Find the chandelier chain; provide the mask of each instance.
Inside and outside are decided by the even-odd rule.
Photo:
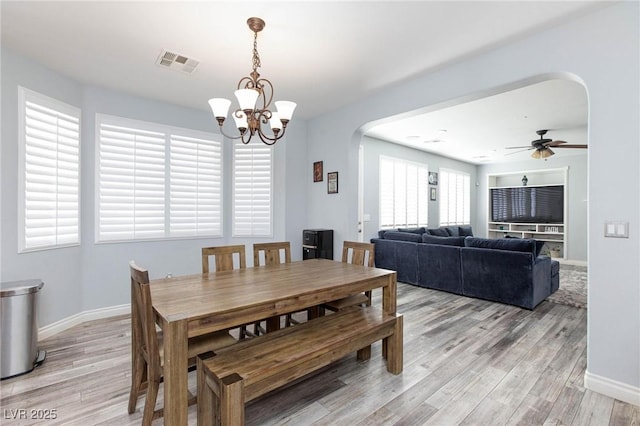
[[[253,71],[257,73],[257,68],[261,67],[261,64],[259,55],[257,47],[257,32],[254,32],[253,56],[253,61],[252,59],[253,65]]]

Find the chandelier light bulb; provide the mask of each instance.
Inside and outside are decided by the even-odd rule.
[[[293,115],[293,113],[297,105],[296,103],[289,101],[277,101],[274,103],[276,107],[281,120],[290,121]]]
[[[257,99],[259,95],[258,91],[253,89],[239,89],[234,92],[239,104],[241,110],[245,111],[250,110],[254,110],[256,103]]]
[[[233,117],[235,121],[236,126],[242,134],[245,132],[248,126],[247,118],[246,114],[242,111],[238,111],[238,112],[233,114]]]
[[[273,132],[277,134],[282,128],[282,123],[280,115],[276,112],[272,112],[272,116],[270,120],[270,126]]]
[[[219,118],[225,119],[227,116],[229,108],[231,104],[230,100],[222,98],[213,98],[208,101],[211,108],[213,114],[216,119],[221,119]]]

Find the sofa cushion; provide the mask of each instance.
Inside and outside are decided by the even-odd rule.
[[[422,235],[408,232],[392,231],[388,231],[384,233],[384,239],[391,240],[397,240],[404,241],[417,242],[417,243],[422,241]]]
[[[522,239],[510,238],[492,239],[473,237],[465,237],[464,243],[466,247],[486,248],[488,249],[505,250],[532,253],[536,257],[536,241],[532,239]]]
[[[445,228],[431,228],[426,230],[426,231],[429,235],[433,235],[437,236],[446,237],[450,236],[448,232],[447,232]]]
[[[401,232],[406,232],[418,234],[422,235],[423,234],[427,231],[426,230],[424,227],[420,227],[418,228],[398,228],[398,231]]]
[[[445,237],[430,235],[426,233],[422,235],[422,243],[441,245],[448,245],[462,247],[464,246],[464,237],[454,236]]]

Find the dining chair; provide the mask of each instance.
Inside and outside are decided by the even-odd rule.
[[[372,267],[374,266],[374,260],[375,256],[373,243],[368,243],[348,241],[343,241],[342,262],[357,265]],[[371,306],[371,290],[351,296],[326,303],[321,306],[320,313],[322,315],[325,309],[333,311],[338,311],[353,306],[363,306],[361,305]]]
[[[215,271],[227,271],[235,269],[246,269],[246,257],[244,245],[231,245],[227,246],[204,247],[201,249],[202,259],[202,274],[210,273],[210,262],[212,256],[214,260]],[[248,337],[256,337],[256,330],[266,332],[261,327],[258,320],[254,325],[254,332],[249,332],[247,323],[239,327],[239,339],[242,340]]]
[[[273,265],[283,263],[291,263],[291,257],[290,242],[253,243],[253,247],[254,266],[269,265]],[[297,324],[299,322],[293,318],[293,313],[286,314],[285,325],[286,327]],[[260,261],[264,258],[264,263]]]
[[[147,426],[151,425],[153,419],[163,417],[163,408],[155,409],[159,386],[163,379],[164,352],[163,347],[162,331],[157,331],[152,304],[148,271],[141,268],[133,261],[129,262],[131,281],[131,306],[132,344],[132,380],[128,408],[129,415],[135,411],[138,399],[141,394],[147,393],[144,407],[142,425]],[[220,331],[188,339],[188,351],[189,365],[194,366],[197,355],[234,344],[236,340],[226,331]],[[196,403],[196,397],[189,394],[189,404]],[[188,375],[188,370],[183,373]]]

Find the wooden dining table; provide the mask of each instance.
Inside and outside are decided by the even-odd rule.
[[[226,330],[259,320],[276,317],[283,314],[309,309],[324,303],[376,288],[382,288],[382,309],[391,314],[396,314],[396,271],[349,264],[325,259],[311,259],[283,264],[175,277],[152,280],[150,285],[152,302],[157,324],[162,328],[164,336],[164,424],[174,426],[187,425],[188,400],[187,379],[187,343],[189,338],[220,330]]]

